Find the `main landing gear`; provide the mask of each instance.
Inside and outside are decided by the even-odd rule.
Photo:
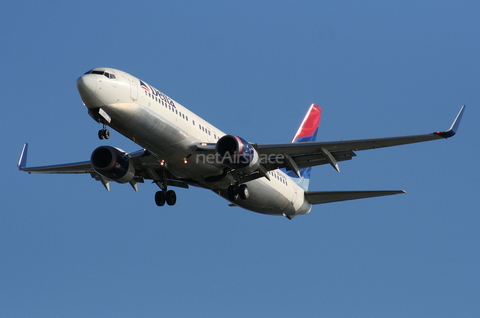
[[[161,191],[157,191],[155,195],[155,203],[159,206],[164,206],[166,202],[168,205],[173,206],[176,202],[176,193],[172,190],[165,191],[163,190]]]
[[[168,181],[166,173],[166,170],[161,170],[159,175],[153,171],[151,173],[155,183],[159,186],[161,190],[155,193],[155,202],[157,206],[164,206],[166,204],[172,206],[176,204],[177,198],[175,191],[171,190],[167,190],[167,185]]]
[[[228,197],[231,202],[235,201],[239,198],[242,200],[246,200],[249,196],[249,191],[247,185],[243,184],[239,185],[235,184],[234,185],[230,185],[227,190],[228,192]]]
[[[99,139],[101,140],[105,139],[109,139],[110,137],[110,133],[108,129],[106,129],[106,125],[104,123],[103,129],[99,130],[98,135]]]

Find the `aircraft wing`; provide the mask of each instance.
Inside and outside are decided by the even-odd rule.
[[[130,183],[135,190],[138,191],[136,184],[144,182],[144,179],[151,179],[162,188],[166,182],[166,184],[179,187],[188,188],[188,184],[186,181],[177,179],[170,173],[166,169],[161,167],[157,159],[148,151],[143,149],[129,154],[128,155],[135,168],[135,177]],[[107,179],[99,174],[93,169],[90,161],[43,166],[31,167],[26,167],[27,161],[28,144],[26,143],[23,148],[18,164],[18,169],[30,173],[61,174],[90,174],[96,180],[101,181],[107,190],[110,191],[109,183],[111,180]]]
[[[299,169],[329,163],[339,172],[338,163],[340,161],[349,160],[356,155],[354,151],[374,149],[427,141],[448,138],[454,136],[458,129],[465,107],[463,105],[449,130],[426,134],[391,137],[352,140],[317,142],[287,143],[279,144],[253,144],[260,156],[277,155],[283,155],[286,160],[275,160],[275,162],[268,161],[264,165],[267,170],[279,168],[284,168],[295,171],[297,173]]]
[[[94,171],[89,161],[78,162],[58,165],[54,165],[33,167],[26,167],[27,156],[28,148],[28,143],[26,143],[23,148],[18,164],[18,169],[30,173],[40,173],[63,174],[73,174],[90,173]]]
[[[72,163],[54,165],[31,167],[26,167],[27,163],[28,143],[25,143],[17,166],[19,170],[31,173],[59,174],[73,174],[92,173],[96,173],[92,167],[90,161],[84,161]],[[139,164],[138,158],[145,155],[146,150],[141,150],[129,154],[130,159]]]

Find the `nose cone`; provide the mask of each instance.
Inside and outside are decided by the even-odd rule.
[[[87,74],[82,76],[77,79],[77,87],[79,92],[81,96],[84,101],[88,99],[94,95],[96,91],[97,87],[97,79],[95,75],[93,74]]]

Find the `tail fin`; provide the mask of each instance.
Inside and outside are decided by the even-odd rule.
[[[306,115],[296,133],[291,143],[304,142],[315,141],[317,134],[321,116],[322,110],[320,107],[315,104],[312,104],[309,109]],[[287,174],[301,187],[306,191],[308,190],[309,182],[310,181],[311,167],[310,167],[300,169],[300,178],[292,171],[288,171]]]

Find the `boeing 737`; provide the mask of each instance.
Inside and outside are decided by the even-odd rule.
[[[19,170],[32,173],[87,174],[101,182],[106,189],[110,191],[110,182],[128,183],[138,192],[138,184],[149,178],[161,189],[154,195],[157,206],[174,205],[177,199],[172,187],[186,188],[193,186],[209,189],[231,202],[230,206],[238,206],[259,213],[284,216],[290,219],[295,216],[310,213],[312,205],[332,202],[405,193],[403,190],[383,191],[308,191],[312,166],[328,164],[339,172],[339,162],[352,159],[358,151],[448,138],[455,135],[465,108],[461,108],[450,129],[427,134],[382,138],[320,142],[316,140],[322,109],[313,103],[309,108],[291,143],[266,144],[252,143],[238,136],[225,133],[144,81],[122,71],[110,68],[94,68],[77,79],[77,88],[90,116],[104,127],[98,133],[99,139],[109,139],[110,133],[107,127],[112,128],[144,149],[130,153],[115,147],[101,146],[93,151],[89,160],[75,163],[34,167],[26,167],[28,144],[24,145],[18,164]]]

